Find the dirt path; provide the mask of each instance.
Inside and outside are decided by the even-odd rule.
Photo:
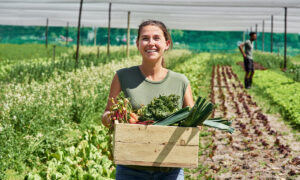
[[[252,98],[246,91],[236,75],[229,66],[215,67],[212,74],[212,85],[213,92],[211,95],[211,101],[216,103],[218,107],[214,113],[215,118],[221,116],[233,121],[232,126],[236,129],[232,135],[218,131],[213,131],[211,150],[200,156],[200,163],[207,165],[210,168],[207,173],[207,177],[212,177],[216,179],[296,179],[300,172],[300,142],[295,141],[290,129],[274,115],[268,115],[262,112],[261,108],[256,105]]]

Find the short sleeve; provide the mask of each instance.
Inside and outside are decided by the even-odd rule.
[[[186,76],[182,74],[183,78],[183,98],[185,94],[187,88],[190,83],[190,82]]]
[[[121,89],[125,94],[126,95],[127,95],[124,88],[125,88],[125,84],[124,79],[126,77],[126,73],[128,70],[128,68],[123,68],[118,70],[117,69],[116,73],[118,77],[120,83]]]

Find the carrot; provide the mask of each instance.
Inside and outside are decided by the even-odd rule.
[[[131,124],[136,124],[139,120],[138,119],[138,115],[134,113],[130,113],[130,119],[127,121]]]

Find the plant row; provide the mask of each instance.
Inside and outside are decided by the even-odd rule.
[[[270,122],[267,116],[263,114],[261,110],[256,110],[257,106],[255,102],[253,102],[252,98],[243,88],[238,79],[235,79],[235,81],[230,81],[230,86],[227,80],[232,79],[228,77],[237,77],[237,75],[233,72],[231,67],[227,66],[222,66],[222,68],[218,67],[218,68],[222,69],[222,76],[223,84],[225,84],[227,91],[224,96],[231,96],[223,99],[227,100],[231,100],[234,105],[236,109],[236,114],[240,117],[235,120],[237,125],[238,125],[239,129],[244,136],[248,137],[252,131],[256,136],[263,136],[262,127],[267,131],[269,135],[274,135],[276,141],[272,142],[268,142],[264,139],[260,139],[260,141],[264,147],[269,147],[269,143],[273,143],[274,147],[277,147],[277,150],[286,157],[288,156],[291,151],[289,145],[285,145],[281,142],[280,138],[280,133],[276,132],[275,130],[271,128]],[[231,91],[230,87],[234,87],[235,82],[240,84],[239,88],[234,88],[235,92]],[[242,122],[239,118],[246,118],[250,120],[250,123]],[[231,104],[227,102],[226,104]]]
[[[2,66],[0,70],[0,81],[5,82],[30,83],[33,81],[43,82],[48,80],[56,74],[64,76],[64,72],[71,72],[75,70],[75,67],[79,69],[85,67],[97,66],[102,64],[106,64],[112,60],[121,60],[125,58],[124,50],[120,48],[113,47],[109,57],[101,46],[101,53],[97,51],[96,47],[90,48],[82,47],[80,53],[80,57],[78,63],[76,62],[75,57],[75,51],[71,50],[61,55],[56,57],[56,59],[50,58],[38,58],[34,60],[30,60],[18,61],[18,63],[7,64]],[[137,55],[137,51],[131,48],[130,55],[132,56]]]
[[[260,89],[260,91],[268,97],[272,103],[277,105],[280,109],[282,115],[288,119],[293,125],[300,126],[300,92],[299,94],[300,83],[294,81],[282,74],[274,71],[267,70],[265,71],[257,71],[254,80],[255,85]]]

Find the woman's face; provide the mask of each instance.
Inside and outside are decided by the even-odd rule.
[[[159,60],[163,55],[164,51],[168,49],[170,45],[170,41],[165,39],[163,32],[158,26],[153,25],[144,26],[141,30],[139,39],[136,41],[137,47],[143,57],[144,60],[153,60],[151,61]]]

